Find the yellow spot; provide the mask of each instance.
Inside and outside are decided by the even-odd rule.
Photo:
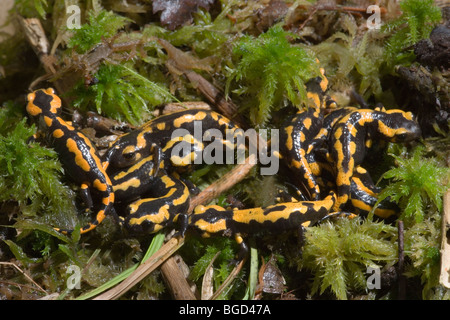
[[[293,146],[293,142],[292,137],[293,126],[289,126],[284,129],[287,135],[286,146],[288,150],[292,150]]]
[[[222,219],[219,220],[213,223],[208,222],[203,219],[199,219],[201,220],[196,221],[195,226],[199,229],[206,232],[211,233],[217,233],[221,231],[223,231],[227,229],[226,224],[226,220]]]
[[[147,141],[144,136],[146,132],[150,131],[151,133],[151,130],[147,130],[149,131],[143,131],[139,133],[136,139],[136,143],[135,150],[140,150],[144,149],[147,145]]]
[[[321,102],[318,94],[317,93],[309,92],[308,91],[307,96],[308,100],[312,101],[313,105],[313,107],[318,108],[320,108],[321,104]]]
[[[165,123],[163,122],[161,123],[159,123],[156,125],[157,129],[162,130],[160,131],[165,130]]]
[[[157,213],[144,215],[138,218],[131,218],[128,222],[132,225],[141,225],[144,221],[148,221],[154,224],[159,225],[166,221],[170,218],[170,214],[168,210],[169,209],[169,205],[165,204],[167,205],[162,206]],[[135,207],[133,212],[138,209]],[[132,206],[131,204],[130,207]]]
[[[54,94],[54,90],[51,88],[49,88],[46,90],[47,94],[51,95],[53,99],[50,103],[51,108],[50,110],[53,114],[57,114],[59,109],[61,108],[61,100],[58,96]]]
[[[109,196],[102,199],[102,203],[105,205],[107,205],[114,202],[114,193],[111,193]]]
[[[335,130],[334,137],[337,141],[338,140],[341,138],[343,132],[342,131],[342,127],[339,127]]]
[[[321,90],[324,92],[327,90],[328,84],[328,79],[324,76],[321,82],[320,83]]]
[[[106,191],[108,186],[107,185],[107,184],[102,182],[98,179],[95,179],[93,183],[93,187],[98,190],[104,192]]]
[[[273,154],[274,156],[280,159],[282,159],[282,155],[277,151],[274,151]]]
[[[196,115],[187,114],[178,118],[175,120],[174,121],[174,126],[177,128],[181,127],[184,123],[189,123],[196,120],[203,120],[206,116],[207,114],[204,112],[202,111],[195,114]]]
[[[166,188],[174,187],[175,183],[172,179],[167,176],[163,176],[161,179],[164,184],[165,184]]]
[[[355,142],[354,141],[350,141],[349,146],[349,150],[351,155],[354,155],[356,152],[356,147],[357,147]]]
[[[359,165],[356,169],[356,170],[359,174],[363,174],[367,173],[367,170],[360,166]]]
[[[59,138],[60,138],[64,136],[64,132],[60,129],[55,129],[57,130],[54,130],[52,134],[54,136],[52,137]]]
[[[301,162],[296,160],[292,160],[291,163],[294,167],[299,169],[300,168],[302,167],[302,163]]]
[[[68,130],[73,131],[75,131],[75,128],[66,122],[60,117],[58,117],[54,118],[57,120],[60,125],[65,126]]]
[[[136,149],[134,145],[130,145],[126,147],[123,150],[122,154],[129,154],[134,153]]]
[[[52,118],[48,117],[49,116],[44,116],[44,122],[46,123],[47,127],[50,127],[51,126],[53,122]]]
[[[173,204],[177,206],[185,203],[189,197],[190,195],[189,191],[186,187],[183,192],[182,197],[181,195],[178,199],[174,199],[173,202]]]

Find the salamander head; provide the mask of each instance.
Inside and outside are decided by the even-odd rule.
[[[385,111],[386,115],[388,116],[386,121],[382,122],[379,121],[379,132],[383,135],[389,138],[389,141],[394,142],[407,142],[415,140],[421,137],[421,130],[419,125],[415,119],[414,115],[410,112],[406,112],[402,110],[393,109]]]
[[[27,95],[28,103],[26,109],[30,116],[38,116],[41,114],[47,115],[51,114],[56,115],[60,113],[62,108],[61,107],[61,100],[55,93],[54,89],[50,88],[46,89],[40,89],[35,91]]]

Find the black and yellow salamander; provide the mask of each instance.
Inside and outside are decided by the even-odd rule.
[[[288,167],[294,175],[294,184],[300,189],[304,188],[311,200],[319,200],[320,196],[320,191],[316,176],[313,172],[310,166],[314,146],[313,142],[322,127],[323,117],[322,112],[318,109],[310,108],[306,110],[296,113],[283,127],[280,132],[280,154]]]
[[[335,193],[331,192],[325,199],[317,201],[301,201],[280,203],[263,208],[237,209],[226,209],[217,205],[205,206],[197,206],[189,217],[189,228],[199,232],[202,237],[209,237],[213,235],[233,236],[241,248],[238,257],[239,261],[247,255],[248,248],[244,241],[243,236],[250,234],[254,234],[261,231],[276,232],[282,232],[291,229],[307,227],[316,223],[328,216],[335,203],[336,197]]]
[[[199,155],[208,145],[216,140],[206,133],[214,133],[223,138],[219,141],[223,147],[223,154],[226,155],[226,148],[230,148],[234,150],[234,142],[226,140],[227,134],[236,134],[235,138],[242,133],[233,122],[216,112],[202,109],[191,109],[176,112],[161,116],[150,121],[133,131],[120,136],[109,148],[104,157],[105,164],[113,168],[121,168],[128,167],[134,164],[153,153],[154,147],[161,150],[162,158],[160,166],[169,170],[172,167],[185,167],[195,163]],[[176,145],[181,152],[174,152]],[[186,147],[179,147],[183,143]],[[174,132],[179,129],[176,134]]]
[[[190,202],[190,195],[189,188],[180,180],[166,174],[155,180],[152,185],[151,192],[145,194],[139,199],[126,205],[123,210],[124,214],[123,225],[130,233],[135,235],[142,234],[148,234],[156,232],[173,223],[180,222],[180,234],[183,235],[187,227],[187,212]]]
[[[336,178],[337,196],[337,200],[333,211],[340,211],[350,198],[351,186],[351,180],[356,168],[361,164],[366,154],[366,150],[371,144],[373,140],[383,140],[391,142],[408,142],[417,139],[421,136],[421,131],[411,112],[405,112],[401,110],[395,109],[383,111],[379,110],[363,109],[359,109],[349,113],[337,121],[333,128],[330,136],[329,145],[330,158]]]
[[[52,88],[36,90],[28,95],[28,103],[26,109],[29,115],[37,120],[38,130],[34,138],[43,137],[50,147],[53,147],[57,153],[66,173],[77,183],[81,185],[81,194],[86,204],[89,208],[98,207],[95,219],[87,225],[81,228],[81,233],[85,233],[95,228],[105,217],[110,211],[113,206],[114,200],[114,193],[111,181],[106,173],[99,156],[97,154],[95,148],[86,136],[79,132],[59,116],[62,110],[61,101]],[[94,205],[91,196],[91,191],[97,192],[101,199],[101,203],[97,206]],[[70,233],[70,230],[65,230],[57,229],[63,232]]]
[[[322,141],[317,138],[323,127],[323,111],[326,107],[332,109],[336,107],[336,103],[326,95],[328,81],[324,74],[324,69],[320,69],[322,75],[309,80],[306,84],[307,96],[309,104],[305,110],[301,110],[291,117],[287,119],[280,131],[280,146],[279,157],[282,158],[288,167],[294,175],[294,184],[308,194],[311,200],[320,200],[320,189],[318,184],[316,175],[311,167],[314,159],[314,149],[319,147]]]
[[[397,215],[400,210],[396,203],[391,202],[389,197],[377,204],[378,196],[382,189],[374,185],[372,179],[367,170],[358,165],[351,180],[350,199],[344,207],[343,210],[347,212],[351,212],[358,215],[367,215],[374,209],[373,213],[379,218],[386,219]]]
[[[180,222],[180,234],[183,236],[187,226],[187,218],[186,214],[190,203],[190,193],[188,187],[180,180],[170,175],[163,169],[159,168],[159,163],[158,158],[155,159],[154,154],[143,158],[131,167],[120,170],[115,173],[110,175],[116,197],[115,203],[114,214],[118,217],[120,222],[130,234],[137,235],[154,233],[171,224],[178,221]]]

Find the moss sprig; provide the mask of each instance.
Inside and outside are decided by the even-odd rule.
[[[430,205],[435,207],[438,211],[442,211],[442,198],[444,193],[450,185],[450,170],[442,165],[433,157],[425,157],[425,151],[423,147],[417,146],[413,151],[411,156],[405,155],[397,155],[393,153],[388,153],[395,159],[397,166],[390,169],[382,175],[381,179],[390,179],[390,184],[383,189],[379,196],[378,203],[389,197],[392,201],[397,202],[402,210],[402,214],[401,218],[411,221],[421,222],[424,218],[426,210]]]
[[[304,84],[307,80],[321,74],[313,53],[290,43],[288,37],[295,38],[291,33],[284,31],[281,25],[276,25],[256,38],[248,35],[243,36],[233,47],[233,55],[238,61],[235,68],[230,70],[225,89],[228,94],[232,91],[250,97],[249,105],[254,105],[249,110],[251,122],[257,126],[262,126],[271,118],[271,111],[277,110],[281,106],[285,98],[299,108],[307,105],[306,90]],[[230,87],[233,81],[237,83],[235,88]]]
[[[38,213],[47,213],[40,218],[44,221],[58,221],[65,224],[76,214],[73,202],[74,196],[70,189],[60,181],[63,170],[55,152],[36,143],[26,144],[27,139],[35,133],[35,126],[27,127],[25,117],[13,130],[4,136],[0,136],[0,176],[0,201],[16,201],[25,217],[36,217]]]
[[[367,286],[367,267],[381,267],[388,264],[392,264],[397,260],[396,228],[381,222],[375,222],[367,219],[363,220],[359,218],[350,219],[342,218],[335,223],[327,222],[315,227],[308,228],[305,234],[305,244],[300,265],[314,273],[314,277],[311,294],[323,294],[328,287],[338,299],[347,299],[349,288],[365,290]]]
[[[73,35],[67,43],[68,48],[73,48],[80,54],[85,53],[94,46],[102,41],[102,39],[106,39],[112,37],[120,29],[124,27],[128,23],[132,21],[127,18],[109,11],[102,10],[96,14],[94,11],[88,11],[87,16],[88,23],[82,25],[81,28],[75,30]]]
[[[150,117],[149,111],[154,107],[165,102],[177,100],[171,93],[161,85],[153,82],[141,75],[130,66],[122,65],[103,64],[99,69],[96,75],[97,83],[86,88],[83,83],[79,83],[75,88],[71,94],[76,97],[73,105],[85,110],[89,108],[90,103],[94,102],[97,112],[118,120],[126,120],[134,125],[138,124]]]
[[[422,39],[428,38],[434,27],[441,21],[442,17],[440,8],[436,6],[433,0],[404,0],[399,3],[402,13],[400,17],[384,25],[381,30],[392,33],[386,43],[386,53],[388,65],[392,67],[398,64],[409,64],[413,61],[415,56],[411,47],[415,43]]]

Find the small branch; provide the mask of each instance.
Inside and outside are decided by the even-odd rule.
[[[190,207],[188,212],[192,212],[195,207],[199,205],[205,204],[211,201],[221,194],[235,185],[245,178],[246,176],[255,165],[256,164],[257,156],[256,154],[251,154],[245,161],[245,163],[236,165],[233,169],[224,175],[218,180],[213,183],[206,188],[191,200]]]
[[[195,295],[186,279],[185,275],[180,268],[176,260],[177,259],[181,259],[181,257],[172,256],[164,262],[161,266],[161,271],[164,279],[167,285],[169,290],[174,298],[174,299],[179,300],[196,300]]]
[[[153,255],[137,268],[133,273],[117,286],[110,290],[105,292],[98,296],[93,299],[95,300],[112,300],[117,299],[152,272],[171,256],[171,255],[183,245],[185,239],[172,238],[165,244]]]

